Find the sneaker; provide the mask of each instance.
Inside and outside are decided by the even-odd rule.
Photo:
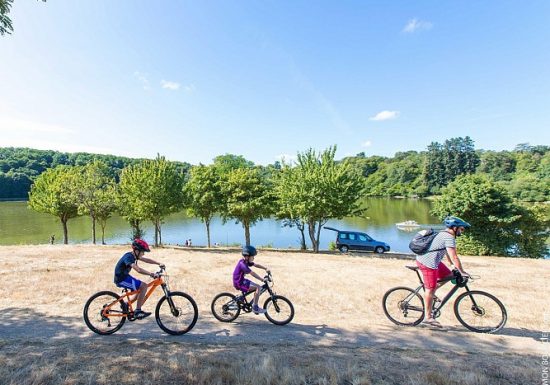
[[[134,318],[140,320],[145,318],[151,315],[153,313],[149,312],[145,312],[141,310],[136,310],[136,312],[134,314]]]
[[[262,308],[261,308],[257,305],[253,305],[253,312],[256,314],[262,314],[266,313],[266,310]]]

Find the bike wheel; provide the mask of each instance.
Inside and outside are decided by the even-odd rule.
[[[198,308],[192,297],[185,293],[181,292],[171,292],[169,297],[163,296],[159,301],[156,307],[155,314],[156,321],[159,327],[165,332],[172,335],[181,335],[186,333],[194,327],[198,317]],[[172,302],[173,306],[169,303]]]
[[[294,309],[292,303],[286,298],[282,296],[278,295],[274,295],[266,300],[264,304],[264,308],[266,311],[265,315],[268,320],[274,324],[279,325],[286,325],[293,319],[294,315]]]
[[[219,293],[213,300],[211,306],[211,310],[215,318],[222,322],[230,322],[235,320],[239,316],[241,309],[239,305],[236,300],[236,296],[230,293]]]
[[[412,289],[405,287],[395,287],[386,292],[383,298],[383,310],[388,319],[394,323],[401,326],[417,326],[424,318],[424,314],[425,310],[423,298]]]
[[[122,327],[126,320],[126,315],[123,313],[122,300],[116,293],[108,291],[101,291],[90,297],[84,306],[83,315],[84,320],[87,326],[94,332],[101,335],[107,335],[112,334],[119,330]]]
[[[494,296],[488,293],[481,291],[466,291],[457,298],[454,304],[454,312],[459,322],[469,330],[480,333],[493,333],[501,329],[505,324],[507,320],[507,314],[504,305]]]

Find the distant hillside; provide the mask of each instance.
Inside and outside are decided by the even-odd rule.
[[[450,139],[441,144],[433,142],[422,152],[413,151],[399,152],[392,157],[368,156],[363,152],[342,160],[351,163],[366,179],[368,196],[426,196],[439,194],[440,190],[461,174],[477,173],[489,176],[504,188],[516,199],[524,201],[550,201],[550,146],[542,145],[532,146],[528,144],[519,144],[513,151],[496,151],[476,150],[470,137]],[[65,153],[56,151],[9,147],[0,149],[0,199],[27,199],[30,188],[35,178],[47,169],[60,165],[83,165],[95,159],[102,160],[111,167],[116,178],[124,167],[143,160],[117,156],[86,153]],[[185,173],[192,166],[187,162],[175,162]]]
[[[49,150],[40,150],[28,148],[19,148],[7,147],[5,148],[0,148],[0,199],[27,199],[30,188],[35,178],[47,169],[55,167],[59,165],[83,165],[88,163],[95,159],[101,160],[111,167],[115,176],[125,167],[131,164],[139,162],[142,159],[137,159],[118,156],[86,153],[68,153]],[[191,167],[189,163],[174,162],[180,165],[185,172]]]

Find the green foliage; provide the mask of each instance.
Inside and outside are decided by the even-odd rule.
[[[364,185],[361,175],[349,162],[337,164],[334,160],[336,145],[319,154],[311,149],[303,153],[298,153],[298,160],[295,167],[285,165],[276,180],[275,189],[275,194],[278,200],[277,214],[278,218],[299,219],[308,225],[308,232],[315,252],[319,251],[320,228],[331,218],[341,218],[355,214],[360,211],[358,198],[362,196]]]
[[[142,220],[151,220],[155,227],[155,247],[162,243],[161,234],[161,222],[164,217],[181,209],[184,198],[183,194],[184,176],[182,172],[178,171],[176,165],[172,162],[167,161],[164,157],[159,156],[154,160],[144,160],[139,163],[125,168],[122,173],[119,185],[119,211],[130,223],[137,233],[141,233],[140,224]]]
[[[467,136],[464,138],[453,138],[445,141],[443,145],[436,142],[431,143],[428,148],[423,176],[424,182],[431,193],[437,192],[443,187],[460,175],[474,173],[479,164],[479,155],[475,152],[473,140]]]
[[[329,244],[328,249],[331,251],[335,251],[336,249],[336,242],[334,241],[330,241]]]
[[[545,235],[547,236],[547,222],[542,221],[540,213],[526,208],[515,203],[504,189],[485,176],[479,175],[464,175],[457,178],[442,190],[442,196],[434,202],[433,214],[442,218],[448,215],[456,215],[471,223],[473,227],[457,240],[459,250],[463,253],[474,255],[494,255],[509,256],[542,257],[544,253],[536,255],[536,252],[543,249]]]
[[[13,27],[12,22],[8,15],[13,2],[13,0],[0,0],[0,35],[9,34],[13,31]]]
[[[257,221],[270,216],[273,212],[273,200],[271,182],[267,178],[260,168],[253,168],[246,167],[233,169],[224,175],[222,173],[221,187],[221,191],[223,198],[223,206],[220,212],[225,221],[229,219],[234,219],[242,224],[245,231],[245,241],[248,246],[250,243],[250,226],[254,225]]]
[[[209,248],[211,246],[210,235],[210,224],[213,217],[216,213],[222,210],[223,201],[221,191],[220,176],[217,168],[212,165],[210,166],[199,165],[192,168],[190,172],[190,177],[184,189],[185,200],[186,200],[189,214],[202,220],[205,224],[207,232],[207,242]]]
[[[72,218],[78,216],[78,204],[71,189],[74,184],[74,181],[77,175],[74,169],[66,166],[59,166],[53,169],[50,169],[40,175],[32,185],[28,204],[30,208],[36,211],[53,215],[59,218],[63,226],[64,234],[64,243],[68,245],[68,236],[67,221]]]
[[[104,231],[107,219],[116,208],[114,201],[115,179],[111,177],[109,167],[103,161],[96,160],[83,166],[75,166],[76,176],[72,190],[75,196],[74,198],[78,205],[78,211],[80,215],[89,215],[92,220],[92,238],[94,245],[96,242],[96,221],[100,218],[103,232],[102,243],[104,240]]]

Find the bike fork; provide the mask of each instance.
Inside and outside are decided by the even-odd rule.
[[[179,316],[179,311],[176,307],[171,296],[171,294],[169,290],[163,285],[162,287],[165,294],[172,313],[175,317]]]

